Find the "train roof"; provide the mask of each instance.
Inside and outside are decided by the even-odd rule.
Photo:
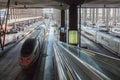
[[[29,38],[33,39],[37,38],[40,33],[41,33],[42,29],[41,28],[37,28],[29,37]]]

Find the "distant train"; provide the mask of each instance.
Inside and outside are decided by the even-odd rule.
[[[100,44],[104,46],[102,47],[104,47],[111,51],[117,55],[120,56],[120,38],[109,34],[105,32],[100,32],[100,31],[93,28],[88,28],[82,27],[82,34],[95,42]]]
[[[40,53],[43,46],[44,41],[45,37],[45,28],[41,27],[37,27],[39,28],[36,28],[34,32],[30,35],[28,39],[26,39],[22,46],[21,51],[19,62],[21,67],[24,69],[28,69],[30,67],[36,62],[39,57],[41,53]]]

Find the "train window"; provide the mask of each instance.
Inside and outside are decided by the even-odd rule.
[[[35,41],[36,43],[35,39],[27,39],[24,43],[21,49],[21,55],[24,56],[30,56],[28,55],[32,54],[33,50],[34,52],[35,45]]]

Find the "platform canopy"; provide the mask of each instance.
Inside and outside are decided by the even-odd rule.
[[[120,7],[120,0],[10,0],[10,7],[15,8],[55,8],[62,9],[60,8],[64,9],[69,7],[69,5],[78,5],[82,4],[82,7]],[[0,8],[5,8],[7,4],[8,0],[0,0]]]

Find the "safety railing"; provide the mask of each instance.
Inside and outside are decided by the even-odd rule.
[[[59,80],[119,80],[120,78],[120,60],[118,59],[112,58],[104,55],[98,54],[94,52],[88,50],[82,49],[77,48],[77,47],[66,44],[61,42],[55,41],[54,43],[54,47],[56,63],[59,77]]]

